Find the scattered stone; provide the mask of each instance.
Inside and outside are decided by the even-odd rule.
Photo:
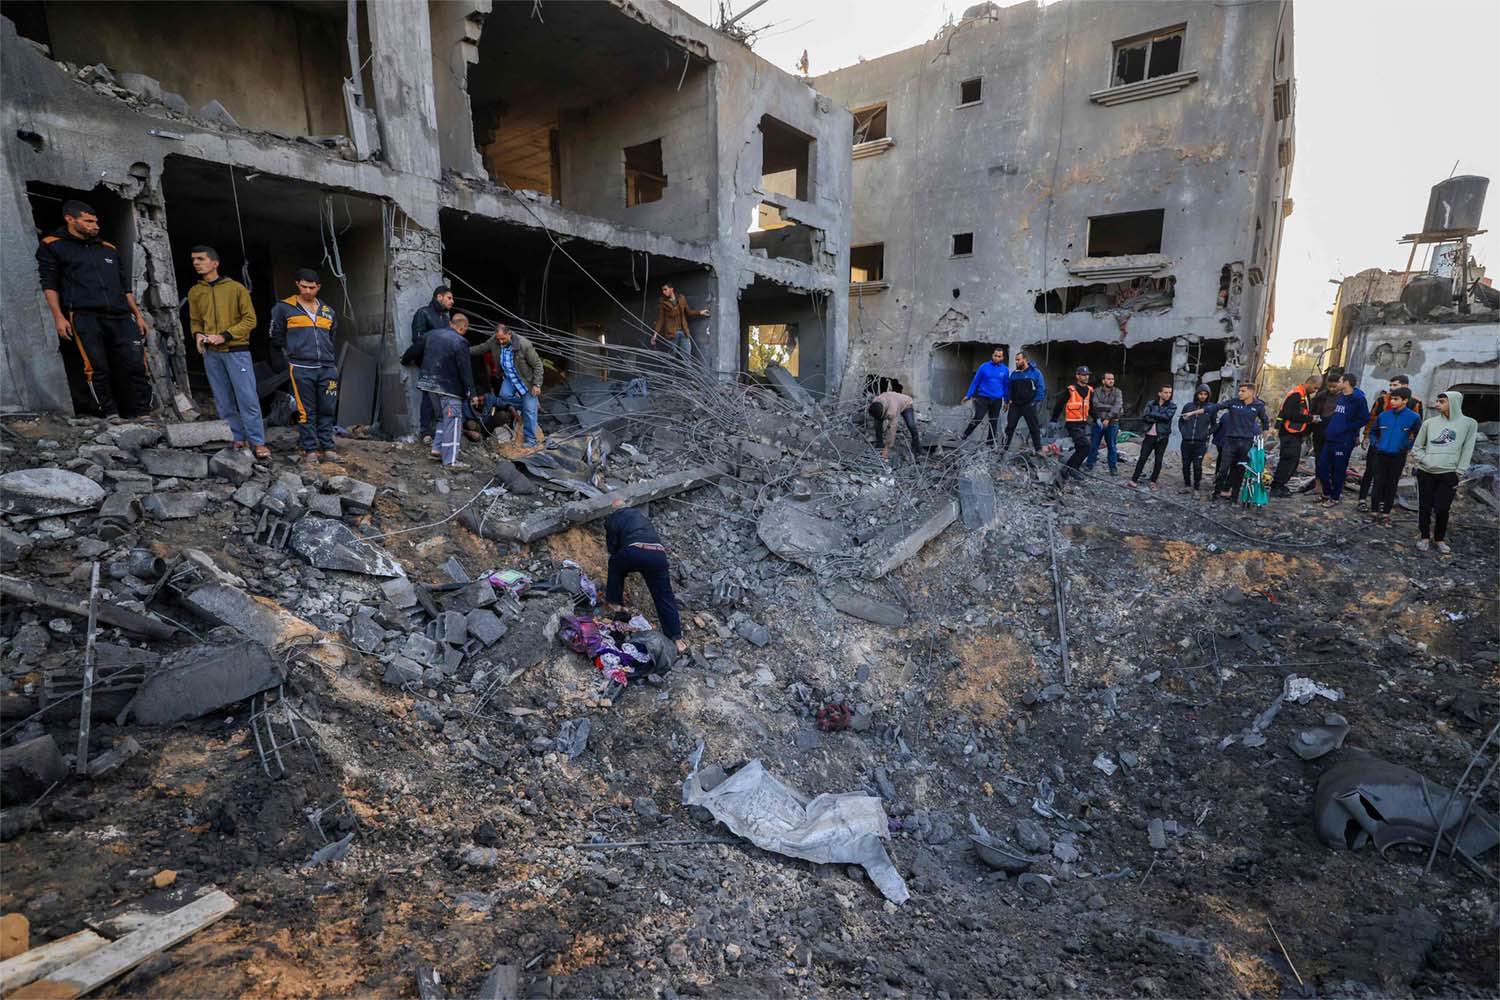
[[[28,624],[22,626],[11,640],[11,648],[24,659],[35,659],[46,652],[50,643],[50,634],[46,628],[36,624]]]
[[[338,520],[308,515],[298,521],[290,532],[289,547],[318,569],[352,572],[375,576],[396,577],[404,575],[400,565],[388,552],[360,538],[349,526]]]
[[[781,558],[811,568],[818,559],[851,549],[849,535],[840,525],[816,515],[805,505],[780,498],[770,506],[757,522],[757,534],[763,544]]]
[[[159,871],[152,877],[151,882],[154,887],[158,889],[164,889],[174,884],[177,879],[177,871],[169,869],[164,869]]]
[[[106,492],[99,484],[84,476],[61,469],[51,468],[36,468],[13,471],[0,476],[0,513],[34,517],[46,517],[94,509],[103,501]]]
[[[831,596],[831,602],[836,609],[861,620],[890,627],[899,627],[907,622],[907,612],[900,607],[851,592],[841,591]]]
[[[958,481],[959,500],[965,529],[971,531],[982,529],[995,521],[997,510],[994,482],[987,469],[981,465],[974,465],[964,470]]]
[[[592,726],[591,719],[585,718],[569,720],[563,724],[556,739],[557,750],[572,759],[576,759],[585,751]]]
[[[346,512],[363,513],[372,510],[378,489],[372,484],[343,475],[331,477],[328,481],[328,487],[339,496],[345,507]]]
[[[14,565],[27,557],[33,549],[34,545],[30,537],[15,531],[8,527],[0,526],[0,565],[8,567]]]
[[[209,476],[210,460],[199,452],[178,450],[169,448],[145,449],[138,456],[145,471],[153,476],[197,479]]]
[[[1023,818],[1017,821],[1014,832],[1017,843],[1024,849],[1031,853],[1049,853],[1052,849],[1052,839],[1039,824],[1032,820]]]
[[[426,636],[419,633],[410,633],[401,651],[403,655],[417,663],[427,666],[434,666],[441,658],[439,644]]]
[[[360,614],[355,617],[351,627],[350,636],[352,643],[363,652],[369,654],[374,652],[384,640],[384,629],[375,622],[372,617],[366,614]]]
[[[472,579],[458,559],[450,556],[442,567],[453,583],[469,583]]]
[[[387,666],[383,679],[384,683],[400,687],[404,687],[421,683],[423,675],[423,669],[420,665],[407,657],[402,655],[394,655]]]
[[[106,433],[115,446],[130,452],[136,452],[143,448],[155,445],[163,439],[163,431],[161,427],[148,424],[136,424],[132,423],[110,427]]]
[[[310,512],[334,519],[341,518],[343,513],[343,506],[339,497],[333,495],[317,493],[311,493],[307,499],[307,505]]]
[[[470,845],[461,852],[460,857],[461,862],[471,868],[493,868],[498,867],[500,860],[500,851],[494,847]]]
[[[795,745],[802,750],[810,750],[819,748],[822,744],[821,736],[817,730],[811,729],[799,729],[795,736]]]
[[[252,482],[245,482],[237,488],[232,497],[235,502],[247,508],[255,508],[265,496],[266,489],[258,483]]]
[[[668,818],[662,815],[653,799],[648,796],[636,797],[632,804],[633,811],[642,819],[653,820],[663,822]]]
[[[387,599],[398,609],[407,609],[417,606],[418,600],[414,585],[410,579],[404,576],[400,576],[380,584],[382,591]]]
[[[1156,850],[1164,850],[1167,846],[1167,842],[1164,822],[1160,817],[1150,819],[1148,826],[1148,833],[1151,849]]]
[[[757,647],[763,647],[770,643],[772,637],[768,627],[747,619],[736,628],[736,633],[741,638]]]
[[[1120,763],[1128,768],[1133,769],[1139,766],[1139,755],[1132,751],[1119,751]]]
[[[213,455],[209,461],[209,471],[214,475],[237,484],[243,484],[255,474],[253,453],[247,448],[236,450],[231,447],[222,449]]]
[[[53,783],[67,777],[68,770],[55,739],[50,735],[40,735],[0,750],[0,800],[7,804],[29,802],[35,799]]]
[[[201,515],[208,506],[209,496],[206,492],[180,494],[151,494],[141,502],[146,513],[154,520],[160,521],[192,518]]]
[[[722,767],[716,764],[712,764],[702,767],[699,771],[699,785],[705,792],[710,791],[727,780],[728,775]]]
[[[91,759],[88,764],[88,776],[93,779],[98,779],[108,775],[142,752],[142,748],[133,736],[127,736],[124,740],[109,750]]]
[[[1045,901],[1051,898],[1054,892],[1052,876],[1035,873],[1027,873],[1019,876],[1016,882],[1025,894],[1040,901]]]
[[[1062,863],[1074,863],[1080,859],[1081,854],[1075,846],[1071,844],[1062,842],[1053,843],[1052,852],[1053,856]]]
[[[418,700],[415,704],[413,712],[421,722],[436,730],[442,730],[446,724],[441,710],[430,702],[423,700]]]

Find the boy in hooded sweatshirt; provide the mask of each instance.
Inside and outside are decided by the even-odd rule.
[[[1429,547],[1429,525],[1435,514],[1432,537],[1438,551],[1447,555],[1451,550],[1445,540],[1450,509],[1460,477],[1470,464],[1477,436],[1477,421],[1462,414],[1463,393],[1453,390],[1438,394],[1434,407],[1426,412],[1411,453],[1419,493],[1419,550],[1427,551]]]
[[[1340,377],[1339,394],[1335,400],[1332,413],[1324,423],[1324,443],[1317,460],[1317,474],[1323,490],[1322,505],[1329,507],[1336,505],[1342,496],[1350,456],[1369,416],[1369,407],[1365,396],[1358,388],[1358,375],[1347,371]]]
[[[1198,385],[1192,404],[1184,408],[1184,415],[1178,419],[1181,436],[1180,451],[1183,469],[1184,493],[1195,493],[1203,479],[1203,462],[1210,438],[1215,431],[1215,417],[1204,411],[1211,398],[1211,389],[1206,385]]]

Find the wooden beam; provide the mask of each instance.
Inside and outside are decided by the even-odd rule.
[[[23,987],[7,994],[15,1000],[74,1000],[126,973],[158,953],[172,947],[214,923],[237,907],[237,903],[223,891],[214,891],[164,916],[157,921]]]
[[[958,501],[948,500],[941,504],[926,520],[907,536],[889,548],[885,555],[875,564],[871,574],[873,579],[879,579],[891,572],[913,557],[929,542],[937,537],[956,520],[959,514]]]
[[[0,993],[7,993],[80,960],[108,944],[108,939],[86,928],[63,938],[29,950],[0,963]]]
[[[481,526],[478,516],[467,510],[460,518],[473,530],[479,530],[484,537],[527,543],[562,531],[574,525],[585,523],[607,516],[614,508],[615,501],[622,501],[625,506],[635,506],[711,484],[729,473],[727,465],[711,464],[638,482],[617,491],[541,511],[518,519],[485,520]]]
[[[50,607],[85,618],[89,615],[88,600],[64,591],[0,574],[0,596]],[[171,638],[177,631],[175,627],[159,620],[132,612],[108,603],[101,603],[97,610],[98,621],[150,638],[163,639]]]

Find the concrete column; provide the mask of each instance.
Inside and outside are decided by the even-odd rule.
[[[72,413],[72,404],[51,313],[46,306],[33,256],[37,240],[21,174],[13,169],[9,153],[21,144],[11,141],[4,143],[4,173],[9,181],[0,187],[0,237],[7,248],[0,271],[0,299],[5,305],[0,311],[0,404],[31,411]]]
[[[1174,399],[1177,403],[1179,416],[1192,404],[1198,383],[1198,376],[1188,369],[1189,345],[1185,338],[1177,338],[1173,343],[1170,365],[1173,376],[1173,391]],[[1180,450],[1181,436],[1177,420],[1174,419],[1168,450]]]
[[[442,166],[461,172],[484,176],[483,164],[475,148],[471,103],[467,91],[467,67],[478,62],[478,47],[484,16],[492,9],[492,0],[428,0],[435,95]]]
[[[390,265],[388,273],[391,329],[386,332],[391,348],[384,351],[382,359],[382,386],[385,393],[394,393],[398,388],[405,396],[405,407],[382,406],[382,429],[397,437],[418,433],[421,394],[416,387],[418,368],[400,366],[400,358],[411,343],[411,322],[416,311],[430,302],[433,290],[443,282],[441,237],[396,211],[392,231],[388,236]]]
[[[380,0],[365,5],[369,24],[374,88],[373,103],[379,120],[384,160],[396,171],[433,178],[442,176],[436,116],[428,6],[425,0]]]
[[[734,274],[721,267],[708,277],[716,286],[714,310],[706,332],[711,336],[711,342],[706,347],[705,355],[709,361],[710,370],[722,381],[735,381],[739,375],[741,323],[738,297],[739,291]]]

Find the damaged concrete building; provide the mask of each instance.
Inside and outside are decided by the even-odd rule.
[[[996,344],[1029,351],[1055,390],[1080,363],[1121,374],[1127,414],[1135,412],[1168,379],[1182,400],[1198,384],[1255,375],[1274,314],[1276,271],[1294,150],[1292,9],[1289,2],[1219,5],[1185,2],[1067,3],[978,4],[928,43],[817,77],[813,84],[853,111],[854,215],[851,243],[850,356],[843,392],[894,381],[921,400],[938,422],[955,423],[972,373]]]
[[[737,378],[757,337],[777,343],[808,391],[834,391],[845,351],[851,120],[834,102],[663,0],[495,3],[490,0],[184,4],[16,2],[6,4],[0,29],[5,95],[5,193],[0,229],[10,249],[2,277],[0,392],[8,406],[65,412],[71,407],[63,365],[27,247],[60,224],[61,202],[80,197],[98,208],[105,237],[121,247],[153,331],[147,346],[158,397],[183,410],[201,362],[182,344],[191,246],[210,243],[224,255],[224,271],[248,285],[261,320],[254,346],[264,391],[275,387],[263,340],[266,318],[299,266],[321,267],[324,299],[340,314],[343,389],[340,424],[373,424],[392,435],[410,431],[414,402],[399,365],[413,314],[445,279],[455,287],[460,307],[489,319],[521,316],[562,370],[589,344],[646,346],[662,281],[669,280],[710,317],[692,331],[712,373]]]

